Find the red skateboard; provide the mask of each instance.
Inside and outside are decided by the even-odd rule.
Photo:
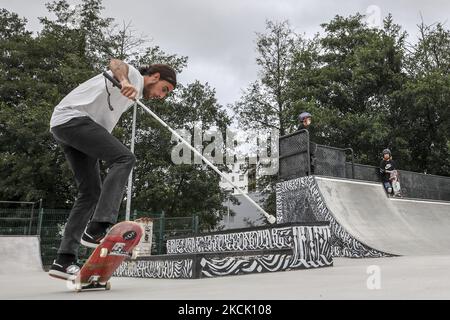
[[[114,272],[126,258],[133,257],[133,249],[139,244],[143,231],[141,225],[135,222],[125,221],[117,224],[112,227],[101,243],[94,251],[82,267],[77,277],[74,281],[76,291],[79,292],[83,290],[103,288],[110,291],[111,286],[109,280]]]

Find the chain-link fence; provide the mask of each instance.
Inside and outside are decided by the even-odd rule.
[[[153,221],[153,225],[152,254],[162,254],[166,253],[166,242],[169,237],[188,235],[198,233],[199,221],[198,215],[194,215],[185,217],[168,217],[163,213],[148,213],[148,212],[136,210],[132,212],[132,220],[144,217],[150,217]]]
[[[34,207],[27,203],[15,204],[15,208],[11,203],[7,205],[0,206],[0,235],[40,235],[42,261],[44,266],[49,266],[55,258],[61,241],[66,223],[70,213],[69,209],[53,209]],[[175,236],[179,236],[197,233],[199,224],[198,216],[194,215],[185,217],[166,217],[164,213],[153,213],[135,210],[131,214],[132,220],[144,217],[152,218],[153,224],[152,254],[161,254],[166,253],[166,242],[168,237]],[[78,253],[80,261],[87,259],[93,250],[80,245],[79,253]],[[122,222],[125,218],[125,213],[121,212],[117,220]]]
[[[36,235],[38,227],[38,214],[42,201],[34,202],[10,201],[0,201],[0,235]]]
[[[353,154],[353,150],[350,148],[345,149],[337,148],[322,145],[318,145],[315,149],[313,160],[312,162],[314,167],[314,174],[319,175],[338,177],[345,178],[350,178],[354,176]],[[347,175],[346,165],[346,161],[349,156],[352,158],[348,160],[351,160],[349,168],[349,175]]]
[[[344,149],[331,147],[317,144],[313,142],[309,141],[309,134],[307,130],[303,129],[288,135],[280,137],[279,144],[280,148],[279,175],[279,180],[286,180],[313,174],[340,177],[347,177],[346,168],[346,160],[350,161],[351,165],[350,167],[351,173],[350,177],[353,176],[353,150],[350,148]]]
[[[40,224],[41,226],[38,235],[40,236],[42,261],[44,265],[50,265],[55,258],[61,241],[65,226],[70,210],[64,209],[42,209],[40,215]],[[79,259],[84,260],[89,256],[91,249],[86,248],[81,246],[79,250]]]
[[[309,132],[306,130],[300,130],[288,135],[280,137],[279,142],[279,179],[286,180],[310,174],[310,155]]]

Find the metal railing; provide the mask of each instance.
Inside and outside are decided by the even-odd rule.
[[[279,142],[279,169],[278,176],[279,180],[283,180],[306,175],[311,175],[311,157],[309,137],[309,131],[306,129],[302,129],[291,134],[280,137]]]
[[[307,129],[302,129],[291,134],[280,137],[279,146],[280,157],[279,158],[279,180],[285,180],[313,174],[342,177],[346,177],[346,159],[349,154],[351,157],[352,171],[351,175],[353,178],[355,174],[354,165],[354,153],[352,148],[339,148],[322,145],[311,142],[309,133]]]
[[[38,215],[35,213],[42,208],[42,199],[36,202],[16,201],[0,201],[0,234],[7,235],[12,235],[16,234],[25,235],[34,235],[38,234]]]

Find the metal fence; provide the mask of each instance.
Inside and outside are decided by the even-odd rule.
[[[301,130],[291,134],[280,137],[279,146],[280,144],[279,180],[285,180],[292,179],[313,174],[319,175],[363,180],[370,181],[381,182],[378,167],[359,164],[354,163],[354,156],[353,151],[350,147],[345,149],[319,145],[309,141],[309,135],[307,130]],[[408,171],[399,170],[400,176],[401,192],[403,197],[426,199],[450,201],[450,177],[437,176]]]
[[[179,236],[186,235],[198,232],[199,224],[199,219],[198,215],[194,215],[185,217],[168,217],[163,213],[148,213],[148,212],[136,210],[132,212],[132,220],[144,217],[148,217],[152,218],[153,222],[152,254],[162,254],[166,253],[166,246],[167,238],[175,236]]]
[[[35,202],[9,201],[0,201],[0,235],[36,235],[39,225],[38,213],[42,205],[42,200]]]
[[[284,180],[290,179],[311,174],[309,133],[306,129],[303,129],[288,135],[280,137],[279,142],[279,179]]]
[[[49,266],[55,258],[63,235],[65,225],[69,216],[70,210],[66,209],[55,209],[27,207],[22,205],[15,208],[10,207],[6,208],[0,206],[0,235],[40,235],[42,261],[44,266]],[[150,217],[153,221],[153,225],[152,254],[161,254],[166,253],[166,242],[168,237],[175,236],[181,236],[198,232],[199,220],[197,215],[182,217],[166,217],[164,213],[154,213],[136,210],[132,212],[132,220],[144,217]],[[80,246],[78,255],[81,261],[87,259],[93,250]],[[125,214],[121,212],[117,220],[122,222],[125,218]]]
[[[426,174],[403,170],[399,170],[402,196],[410,198],[450,201],[450,177],[441,176]],[[379,182],[380,181],[379,168],[375,166],[364,165],[360,164],[354,164],[354,179]],[[351,171],[351,163],[346,163],[348,175]]]
[[[309,141],[309,133],[306,129],[302,129],[291,134],[280,137],[279,144],[280,155],[279,168],[279,180],[286,180],[313,174],[340,177],[347,177],[346,169],[346,163],[347,159],[351,163],[350,170],[351,170],[350,177],[354,176],[354,158],[353,151],[350,147],[344,149],[320,145],[313,142]]]
[[[350,147],[345,149],[332,147],[321,145],[317,145],[313,160],[314,168],[314,174],[319,175],[331,176],[338,177],[346,178],[350,177],[354,177],[354,158],[353,151]],[[350,165],[350,170],[349,175],[347,175],[346,164],[347,159],[351,160]]]

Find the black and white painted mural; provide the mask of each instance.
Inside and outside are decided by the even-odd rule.
[[[306,269],[330,266],[332,265],[331,247],[329,245],[330,230],[328,226],[292,226],[289,231],[283,228],[285,232],[283,244],[292,250],[283,250],[287,253],[278,253],[247,256],[228,256],[221,258],[209,258],[206,256],[201,259],[201,277],[210,277],[241,274],[283,271],[293,269]]]
[[[115,271],[114,276],[119,277],[157,278],[166,279],[187,279],[194,278],[194,269],[193,271],[194,262],[194,258],[187,258],[185,259],[179,259],[175,260],[173,259],[145,260],[127,261],[121,264],[119,268]]]
[[[224,252],[230,252],[250,250],[264,250],[292,248],[293,242],[292,226],[277,228],[267,228],[256,230],[229,232],[176,239],[169,239],[167,242],[167,254],[203,253]]]
[[[333,256],[354,257],[383,257],[392,255],[371,248],[362,243],[350,235],[334,218],[332,214],[326,205],[317,186],[313,176],[307,176],[283,182],[277,184],[276,195],[277,222],[281,223],[305,221],[311,222],[318,221],[327,221],[330,223],[331,235],[330,243]]]
[[[305,225],[293,224],[292,226],[274,227],[252,231],[248,230],[239,235],[239,233],[214,234],[215,241],[211,242],[209,247],[201,246],[203,252],[186,254],[186,249],[193,251],[191,246],[178,250],[181,254],[145,258],[141,260],[124,262],[116,272],[114,276],[156,278],[192,278],[213,277],[252,273],[273,272],[295,269],[307,269],[332,266],[331,247],[329,241],[331,233],[328,225]],[[223,241],[237,241],[235,245],[222,245]],[[192,241],[177,241],[178,244],[192,243]],[[217,248],[222,251],[211,251]],[[207,234],[202,237],[209,237]]]

